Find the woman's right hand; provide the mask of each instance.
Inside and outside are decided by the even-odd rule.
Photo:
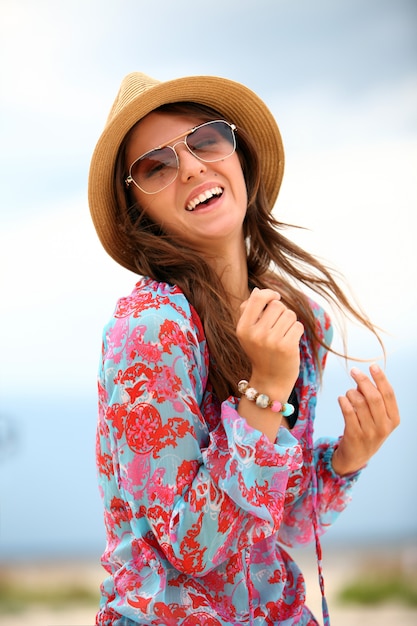
[[[303,324],[297,320],[296,314],[281,301],[279,292],[269,289],[262,289],[255,288],[248,299],[241,304],[240,311],[241,315],[236,328],[237,337],[252,365],[251,384],[259,386],[259,391],[266,391],[281,388],[289,394],[295,383],[299,373],[300,358],[299,343],[304,330]]]

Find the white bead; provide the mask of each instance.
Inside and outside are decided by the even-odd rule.
[[[254,401],[258,393],[257,390],[251,387],[248,387],[245,393],[246,398],[249,400]]]
[[[264,394],[259,394],[259,395],[256,399],[256,405],[260,407],[261,408],[267,408],[269,404],[270,400],[268,395]]]

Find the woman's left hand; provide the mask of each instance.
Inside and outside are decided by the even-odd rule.
[[[364,467],[400,422],[399,412],[394,391],[385,374],[378,365],[371,365],[370,370],[371,378],[356,368],[351,369],[351,375],[358,387],[347,391],[346,395],[338,399],[345,421],[344,433],[336,450],[333,455],[332,464],[336,473],[340,475],[350,474]]]

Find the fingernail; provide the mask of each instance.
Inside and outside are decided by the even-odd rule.
[[[376,363],[374,363],[370,366],[370,370],[374,373],[378,373],[382,370],[381,369]]]
[[[361,372],[358,368],[354,367],[353,367],[350,372],[353,377],[355,377],[361,374]]]

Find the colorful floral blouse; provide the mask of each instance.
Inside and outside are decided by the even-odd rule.
[[[355,477],[339,478],[332,470],[331,459],[337,440],[321,439],[313,446],[313,422],[318,385],[317,374],[308,340],[301,338],[301,370],[296,386],[300,413],[294,429],[281,428],[274,444],[237,413],[238,398],[231,397],[220,405],[208,385],[209,356],[201,321],[179,288],[142,278],[130,296],[119,300],[111,322],[105,328],[99,379],[99,418],[97,436],[97,458],[100,492],[103,498],[107,545],[101,561],[109,576],[103,581],[96,625],[113,626],[121,616],[130,618],[117,623],[179,626],[268,625],[318,624],[305,604],[305,582],[299,569],[282,547],[307,543],[323,532],[346,506]],[[332,332],[329,319],[321,308],[312,302],[320,333],[329,343]],[[320,347],[320,358],[324,367],[326,352]]]

